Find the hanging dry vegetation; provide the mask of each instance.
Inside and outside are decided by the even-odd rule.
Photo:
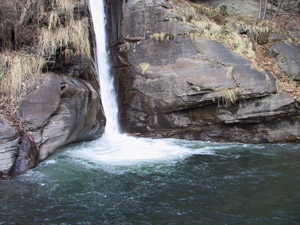
[[[10,101],[15,101],[20,94],[26,92],[26,79],[30,78],[34,79],[38,78],[38,75],[44,71],[51,70],[47,65],[49,60],[55,63],[56,59],[61,55],[64,55],[66,61],[74,55],[80,55],[83,57],[90,57],[91,53],[89,37],[89,26],[87,18],[82,15],[86,9],[87,0],[0,0],[0,28],[2,32],[0,34],[0,48],[1,52],[0,59],[0,95],[5,96]]]
[[[37,78],[40,73],[41,73],[46,61],[44,58],[38,55],[33,55],[23,54],[19,52],[9,52],[8,54],[4,53],[1,54],[2,61],[0,77],[1,81],[1,88],[5,95],[9,96],[13,99],[15,99],[19,96],[27,89],[25,81],[28,78]]]

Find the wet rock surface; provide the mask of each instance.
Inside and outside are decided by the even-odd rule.
[[[250,61],[242,57],[220,43],[195,35],[200,30],[192,24],[184,21],[172,6],[172,1],[141,0],[124,2],[110,1],[108,11],[112,15],[116,15],[115,11],[122,9],[122,13],[115,20],[118,24],[108,23],[111,39],[110,46],[113,53],[113,72],[118,78],[121,123],[124,131],[131,133],[139,133],[144,136],[161,137],[171,137],[217,141],[266,142],[299,141],[299,111],[296,100],[286,94],[277,94],[276,79],[269,72],[253,68]]]

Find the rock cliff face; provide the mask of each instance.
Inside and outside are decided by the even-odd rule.
[[[272,142],[299,141],[300,133],[299,106],[295,99],[287,94],[277,92],[276,79],[268,72],[252,68],[250,61],[243,58],[221,43],[199,36],[200,30],[195,26],[181,17],[173,6],[172,1],[162,0],[137,0],[133,1],[107,1],[107,12],[111,19],[108,24],[110,39],[110,47],[112,52],[113,72],[118,78],[120,109],[120,120],[124,131],[131,133],[139,133],[144,136],[161,137],[170,137],[216,141],[265,142]]]
[[[97,139],[103,134],[106,120],[104,115],[96,74],[94,69],[91,55],[92,49],[92,32],[88,22],[88,10],[87,1],[78,0],[76,5],[73,1],[57,1],[52,3],[39,1],[36,5],[33,1],[27,1],[29,11],[38,6],[42,6],[41,14],[44,13],[39,25],[41,36],[36,32],[31,32],[31,41],[18,43],[14,47],[17,52],[11,52],[12,57],[8,58],[0,52],[0,84],[5,88],[9,87],[9,81],[6,86],[4,80],[11,76],[16,81],[22,83],[21,92],[14,104],[10,104],[8,94],[1,90],[0,95],[0,177],[4,175],[15,175],[23,173],[29,169],[33,168],[40,162],[44,160],[60,147],[70,143]],[[31,18],[23,25],[24,31],[36,28],[33,24],[38,22],[34,20],[36,15],[26,11]],[[43,58],[40,70],[31,70],[38,66],[27,63],[28,59],[35,59],[35,53],[37,58]],[[23,59],[25,66],[20,63],[19,68],[14,70],[14,60]],[[15,1],[8,1],[10,8],[14,7]],[[1,48],[7,46],[3,44],[3,35],[0,39]],[[27,78],[19,81],[18,76]],[[45,43],[52,37],[53,42]],[[6,55],[11,54],[8,48]],[[8,29],[17,30],[12,26]],[[9,111],[7,106],[14,109]],[[0,17],[0,24],[4,23]],[[57,18],[54,22],[50,19]],[[43,45],[43,50],[39,49]],[[36,62],[32,60],[28,62]]]

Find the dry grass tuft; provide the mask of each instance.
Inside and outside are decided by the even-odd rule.
[[[257,24],[249,25],[248,28],[248,35],[252,40],[257,42],[258,43],[262,45],[268,43],[268,38],[270,34],[270,31],[274,29],[271,29],[271,23],[267,21],[264,21]]]
[[[194,8],[189,6],[191,5],[187,1],[181,0],[175,0],[174,2],[173,0],[175,10],[177,11],[179,15],[181,15],[183,21],[185,22],[189,22],[196,17],[196,12]]]
[[[51,12],[51,13],[49,17],[48,24],[48,30],[51,31],[57,28],[61,23],[58,13],[55,11]]]
[[[7,96],[12,99],[16,100],[20,95],[26,91],[26,87],[25,80],[30,77],[36,78],[41,72],[46,63],[46,61],[43,57],[35,55],[26,55],[16,52],[11,52],[7,54],[5,53],[1,54],[2,61],[0,67],[1,71],[0,76],[0,85],[2,94]]]
[[[200,3],[197,4],[193,3],[189,3],[183,0],[173,0],[175,10],[181,15],[183,21],[189,22],[196,26],[200,31],[189,35],[194,42],[198,35],[205,37],[209,39],[218,41],[223,43],[242,56],[251,59],[255,58],[255,54],[253,50],[253,45],[251,39],[244,35],[240,35],[235,32],[234,28],[226,24],[220,25],[215,22],[214,18],[221,13],[219,9],[214,9],[204,4]]]
[[[91,55],[91,52],[89,38],[89,25],[87,19],[75,20],[74,15],[74,7],[86,4],[85,0],[54,0],[52,3],[52,8],[55,9],[51,13],[48,20],[48,28],[42,28],[40,33],[39,40],[39,45],[40,53],[45,56],[56,55],[57,50],[67,49],[71,49],[74,54],[83,54],[89,56]],[[63,15],[63,22],[60,17]]]
[[[192,41],[193,42],[197,40],[200,35],[200,33],[198,32],[190,32],[189,34]]]
[[[172,34],[163,32],[159,33],[155,33],[151,35],[151,38],[156,39],[154,40],[159,41],[161,42],[165,40],[171,40],[175,38],[176,36],[176,34]]]
[[[60,50],[65,48],[69,48],[73,50],[74,54],[84,54],[90,56],[91,54],[88,25],[87,19],[82,20],[74,21],[68,26],[64,27],[60,27],[53,31],[51,29],[45,28],[41,29],[41,34],[39,38],[39,48],[41,54],[47,56],[51,55],[55,55],[57,50]]]
[[[34,23],[35,23],[39,24],[46,16],[46,14],[48,2],[47,0],[16,0],[17,5],[21,8],[21,14],[18,23],[21,25],[27,24],[34,21]]]
[[[226,88],[221,91],[221,103],[226,105],[228,106],[236,103],[237,101],[241,96],[242,91],[240,87],[236,87],[234,88]]]
[[[59,8],[65,12],[67,12],[68,15],[72,16],[74,12],[74,6],[84,5],[86,1],[84,0],[54,0],[53,3],[54,4]]]
[[[193,20],[191,21],[199,30],[200,35],[209,39],[218,41],[223,43],[228,46],[234,51],[243,56],[252,59],[250,58],[255,58],[255,54],[253,50],[253,45],[251,40],[245,35],[240,35],[235,32],[229,27],[225,25],[223,26],[219,25],[212,21],[206,18],[203,19],[199,20]]]
[[[138,69],[139,67],[142,71],[142,75],[145,75],[145,72],[149,69],[150,65],[149,63],[145,62],[140,64],[139,63]]]

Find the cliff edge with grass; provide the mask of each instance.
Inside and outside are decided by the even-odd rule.
[[[102,135],[105,125],[105,119],[99,93],[99,86],[93,63],[93,43],[87,1],[81,0],[55,0],[51,1],[43,0],[8,0],[0,2],[0,45],[1,49],[0,54],[0,175],[13,175],[22,173],[29,169],[34,167],[53,153],[56,149],[69,143],[96,139]]]

